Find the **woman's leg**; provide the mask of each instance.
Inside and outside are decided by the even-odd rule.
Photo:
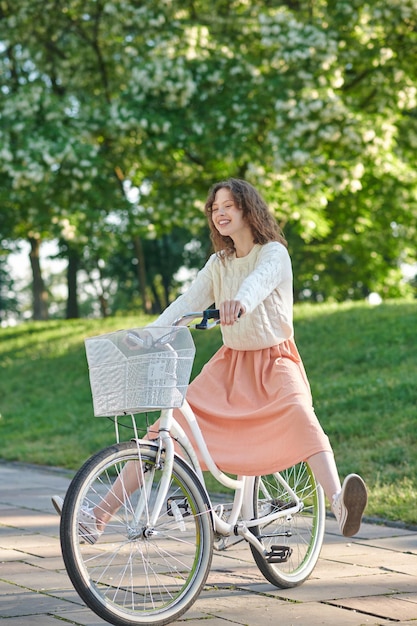
[[[125,500],[141,486],[143,482],[143,465],[139,462],[133,461],[129,461],[125,466],[120,474],[104,498],[94,507],[93,511],[96,518],[96,524],[99,531],[103,530],[106,525],[119,509]],[[159,420],[154,423],[151,431],[146,434],[142,439],[151,441],[157,437],[158,431]]]
[[[367,501],[367,493],[366,486],[361,477],[356,474],[349,474],[341,485],[334,457],[331,452],[322,452],[309,457],[308,462],[317,480],[321,485],[332,507],[333,512],[339,525],[342,534],[347,537],[353,536],[359,531],[363,513],[366,507]]]
[[[142,464],[138,461],[129,461],[125,466],[111,488],[106,495],[93,509],[96,520],[97,529],[101,531],[117,511],[127,498],[139,488],[143,481],[143,471]]]
[[[308,463],[314,474],[316,479],[321,485],[328,500],[332,505],[334,496],[338,494],[341,490],[341,485],[339,476],[333,453],[326,451],[315,454],[308,459]]]

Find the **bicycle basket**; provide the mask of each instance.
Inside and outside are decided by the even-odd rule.
[[[180,407],[183,403],[190,376],[195,353],[195,347],[189,329],[185,327],[148,327],[119,331],[85,339],[85,344],[95,416],[110,416],[128,413],[137,413],[157,409]]]

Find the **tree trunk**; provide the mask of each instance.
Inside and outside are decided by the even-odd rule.
[[[78,252],[70,247],[68,248],[67,284],[68,290],[66,313],[66,319],[78,319],[79,317],[78,297],[77,286],[77,276],[79,265],[79,256]]]
[[[109,316],[108,301],[103,292],[98,297],[99,301],[101,317],[103,318],[107,318]]]
[[[40,259],[39,255],[41,242],[39,238],[29,237],[29,241],[31,248],[29,255],[33,278],[32,288],[33,300],[33,319],[38,321],[47,320],[48,318],[48,294],[42,277],[40,263]]]
[[[165,271],[163,269],[162,274],[162,283],[164,292],[165,302],[166,308],[169,304],[169,290],[171,278],[171,275],[167,276]],[[163,236],[161,242],[163,252],[164,264],[162,265],[166,266],[166,261],[169,256],[168,244],[168,240],[166,236]]]
[[[153,295],[153,306],[152,311],[157,314],[161,313],[163,309],[158,292],[157,291],[154,280],[151,282],[150,288]]]
[[[143,251],[142,241],[138,235],[135,235],[133,238],[134,247],[137,260],[137,276],[139,285],[139,289],[141,296],[145,314],[152,314],[152,304],[147,296],[146,289],[146,274],[145,259]]]

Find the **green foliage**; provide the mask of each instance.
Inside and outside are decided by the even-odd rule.
[[[320,1],[312,3],[206,0],[191,3],[120,0],[106,2],[70,0],[62,4],[51,0],[3,0],[0,9],[0,72],[3,78],[0,99],[0,237],[13,241],[34,236],[40,240],[59,238],[63,255],[77,248],[81,267],[90,277],[112,262],[118,253],[118,239],[146,241],[166,237],[174,229],[186,227],[190,239],[204,238],[202,204],[210,183],[231,175],[246,177],[262,190],[286,231],[297,266],[297,299],[360,299],[375,290],[388,299],[411,291],[399,278],[401,263],[416,261],[415,241],[417,221],[415,151],[417,144],[416,88],[417,10],[416,0]],[[106,275],[96,292],[116,294],[123,275],[116,275],[111,286]],[[158,279],[166,283],[164,267]],[[152,277],[145,290],[152,291]],[[172,279],[167,289],[176,289]]]
[[[9,268],[5,260],[6,256],[0,246],[0,325],[8,321],[9,314],[17,311],[17,303],[14,294],[14,280],[10,277]]]
[[[374,308],[364,304],[324,305],[296,305],[295,310],[296,340],[310,380],[317,414],[332,443],[341,475],[356,471],[363,475],[371,490],[367,516],[402,521],[411,524],[417,524],[417,437],[415,409],[417,402],[415,379],[415,329],[416,303],[403,301],[393,301]],[[113,426],[106,418],[93,418],[91,398],[83,341],[85,337],[119,329],[146,325],[150,317],[111,317],[102,321],[90,320],[25,324],[15,328],[0,329],[0,393],[2,400],[0,421],[1,455],[3,459],[76,468],[90,455],[114,440]],[[197,354],[192,376],[196,375],[221,343],[219,329],[207,332],[194,332]],[[132,435],[126,424],[123,436],[127,439]],[[138,422],[143,430],[146,426],[145,415]],[[211,490],[218,488],[210,481]]]
[[[388,485],[395,491],[403,492],[410,483],[415,485],[415,453],[417,446],[415,409],[417,396],[414,378],[415,368],[414,331],[416,308],[415,303],[392,302],[375,308],[357,304],[319,308],[305,307],[298,309],[296,325],[298,341],[310,379],[317,412],[336,452],[339,468],[342,474],[357,471],[363,474],[371,485],[378,485],[377,494],[372,493],[367,514],[379,516],[380,494],[390,492]],[[394,500],[400,508],[395,514],[391,502],[388,517],[410,521],[409,506],[413,508],[410,501],[401,499],[397,496]]]

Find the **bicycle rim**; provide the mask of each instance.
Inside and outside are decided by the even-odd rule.
[[[97,615],[117,626],[132,626],[136,624],[152,624],[161,626],[175,620],[189,608],[198,596],[209,572],[212,556],[213,532],[207,497],[198,479],[190,468],[181,459],[175,458],[167,499],[155,525],[146,534],[147,520],[151,512],[163,473],[156,463],[156,450],[150,446],[141,446],[141,464],[138,460],[138,446],[133,442],[115,445],[102,451],[87,461],[74,478],[66,495],[61,520],[61,542],[64,561],[70,579],[82,599]],[[94,545],[82,541],[79,535],[78,519],[80,507],[96,507],[115,484],[116,478],[123,487],[119,501],[120,507]],[[128,462],[131,487],[128,487],[125,469]]]
[[[325,525],[325,505],[323,491],[316,482],[312,472],[306,463],[301,463],[279,473],[303,504],[299,513],[284,515],[268,525],[259,524],[252,532],[260,539],[267,553],[275,553],[275,562],[270,562],[251,545],[251,550],[258,567],[267,580],[278,587],[287,588],[302,584],[310,575],[316,565],[322,545]],[[278,479],[278,472],[267,476],[257,477],[254,482],[254,513],[257,518],[278,510],[288,510],[294,503],[294,499],[290,492]]]

